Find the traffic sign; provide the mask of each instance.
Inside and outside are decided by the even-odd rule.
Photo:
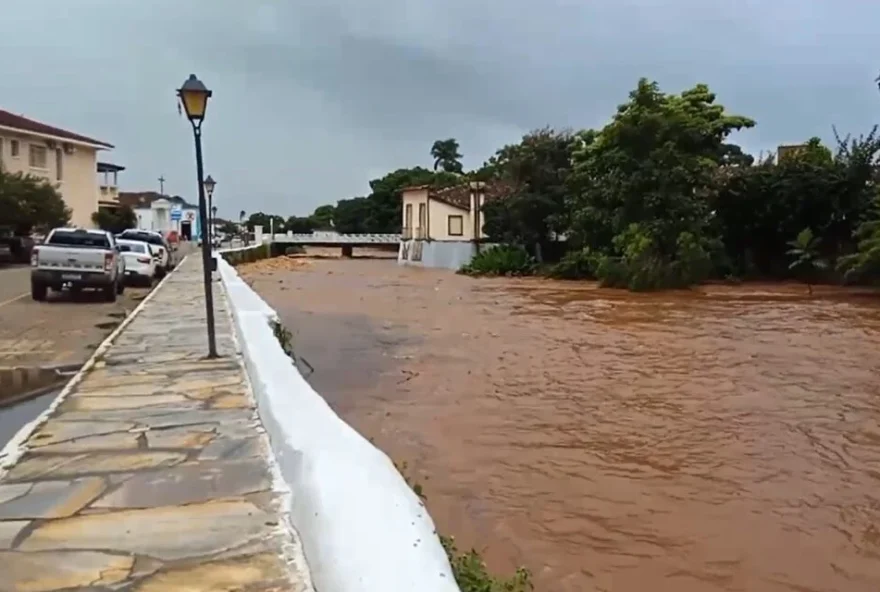
[[[178,209],[173,209],[170,213],[170,219],[173,221],[180,221],[182,216],[182,210]]]

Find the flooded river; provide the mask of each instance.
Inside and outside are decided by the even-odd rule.
[[[483,551],[491,569],[502,572],[522,563],[532,568],[539,591],[674,591],[875,592],[880,589],[880,298],[820,291],[810,299],[803,287],[717,287],[691,292],[639,295],[543,280],[471,279],[443,271],[401,268],[387,260],[319,260],[293,271],[245,272],[295,333],[295,347],[316,369],[310,381],[348,421],[398,461],[408,461],[414,478],[422,483],[439,530]]]

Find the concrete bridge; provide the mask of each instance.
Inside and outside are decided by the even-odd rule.
[[[272,332],[273,311],[224,260],[219,262],[214,286],[218,359],[206,359],[205,306],[200,257],[189,257],[170,274],[98,349],[43,415],[21,430],[0,453],[0,590],[62,591],[69,590],[269,590],[307,592],[459,592],[430,516],[387,457],[340,419],[300,375]]]
[[[276,234],[271,237],[271,241],[278,244],[320,247],[341,247],[343,257],[352,257],[354,247],[369,248],[375,248],[387,250],[396,250],[401,240],[401,234],[340,234],[328,232],[317,232],[306,234]]]

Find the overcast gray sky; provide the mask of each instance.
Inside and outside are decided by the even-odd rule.
[[[880,68],[880,2],[865,0],[343,0],[0,0],[0,107],[113,143],[117,148],[105,158],[127,167],[120,180],[124,190],[157,190],[159,175],[167,177],[166,191],[194,198],[194,163],[188,122],[178,116],[174,91],[191,72],[197,74],[215,93],[204,128],[206,168],[218,181],[215,199],[222,217],[261,210],[285,215],[310,213],[317,205],[368,193],[368,180],[398,167],[430,164],[429,148],[436,138],[458,138],[468,168],[478,165],[497,148],[542,125],[573,128],[602,126],[642,75],[659,81],[663,90],[676,91],[706,81],[730,110],[756,118],[759,126],[736,139],[752,152],[818,135],[830,141],[832,124],[845,132],[863,133],[880,117],[880,94],[873,82]]]

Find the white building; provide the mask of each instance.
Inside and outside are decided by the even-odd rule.
[[[122,192],[120,196],[120,201],[129,205],[134,211],[137,217],[137,228],[160,232],[164,235],[175,234],[184,239],[198,240],[201,236],[198,215],[198,207],[188,203],[185,199],[179,196],[162,196],[155,192],[137,193],[128,193]]]

